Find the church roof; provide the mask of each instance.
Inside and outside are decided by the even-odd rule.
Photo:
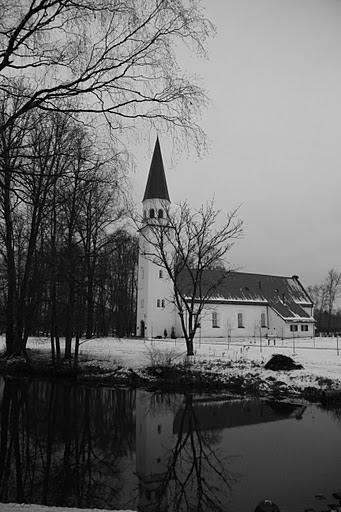
[[[159,199],[170,200],[167,185],[163,163],[161,151],[158,136],[157,138],[148,177],[147,183],[143,199],[143,201],[147,199]]]
[[[209,303],[259,304],[268,305],[280,316],[284,319],[297,320],[312,320],[312,318],[302,306],[312,306],[312,302],[309,296],[300,282],[297,276],[288,277],[238,272],[228,272],[224,270],[218,269],[216,270],[209,270],[205,272],[202,282],[202,296],[209,295]],[[184,295],[191,296],[191,280],[189,274],[183,273],[179,282],[181,285],[181,291]]]
[[[203,431],[208,430],[232,428],[242,426],[253,425],[268,422],[294,418],[302,411],[302,406],[295,404],[271,401],[263,401],[261,407],[257,399],[230,400],[232,399],[215,400],[214,398],[198,399],[193,398],[191,409],[186,409],[182,406],[177,412],[173,424],[173,433],[185,432],[189,432],[193,425],[190,420],[195,417],[197,426]]]

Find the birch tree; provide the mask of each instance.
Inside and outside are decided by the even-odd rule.
[[[204,91],[178,67],[176,47],[183,45],[189,46],[196,53],[205,54],[207,39],[212,32],[212,25],[205,17],[198,0],[0,0],[0,90],[14,98],[20,96],[22,100],[19,107],[6,118],[6,126],[13,123],[24,114],[32,109],[89,113],[90,115],[103,114],[112,129],[118,129],[142,118],[153,123],[160,121],[162,125],[181,129],[199,145],[202,140],[202,132],[198,125],[198,115],[200,108],[206,101]]]

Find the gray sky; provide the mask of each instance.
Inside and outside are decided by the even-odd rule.
[[[240,216],[244,222],[244,239],[237,242],[231,253],[231,262],[242,271],[287,275],[298,274],[306,285],[320,282],[332,266],[341,271],[341,239],[339,230],[341,212],[341,0],[206,0],[208,17],[216,24],[217,34],[209,43],[209,60],[187,59],[192,72],[197,74],[211,101],[208,110],[204,113],[202,125],[209,138],[209,151],[201,161],[193,154],[172,160],[168,142],[160,133],[160,139],[170,195],[174,203],[186,198],[196,207],[214,196],[216,207],[225,211],[240,205]],[[135,200],[142,199],[154,143],[153,134],[151,144],[142,148],[133,182]]]

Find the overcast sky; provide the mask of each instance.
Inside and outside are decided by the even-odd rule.
[[[207,15],[216,25],[218,35],[209,42],[209,60],[190,59],[189,68],[197,74],[211,101],[209,108],[204,114],[202,125],[209,138],[209,151],[201,161],[193,154],[172,160],[167,139],[159,133],[170,196],[174,203],[186,198],[196,207],[214,195],[217,207],[225,211],[240,205],[240,216],[244,222],[244,238],[236,244],[231,253],[230,261],[242,271],[283,275],[298,274],[306,285],[320,282],[332,266],[341,271],[341,240],[340,231],[341,209],[341,0],[205,0]],[[147,144],[140,153],[133,182],[136,201],[142,199],[153,148]]]

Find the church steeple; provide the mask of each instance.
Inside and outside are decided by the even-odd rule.
[[[158,136],[157,138],[148,177],[147,183],[144,195],[143,200],[144,201],[148,199],[157,199],[166,200],[170,201],[165,174],[161,152]]]
[[[142,337],[163,337],[169,335],[173,332],[177,334],[178,316],[174,305],[173,294],[173,285],[165,269],[147,255],[156,250],[152,243],[157,241],[157,234],[161,231],[165,233],[164,240],[168,251],[167,234],[171,232],[167,227],[169,223],[170,202],[159,142],[157,138],[151,163],[146,187],[142,203],[143,215],[141,219],[141,226],[139,232],[138,288],[137,293],[137,334]]]

